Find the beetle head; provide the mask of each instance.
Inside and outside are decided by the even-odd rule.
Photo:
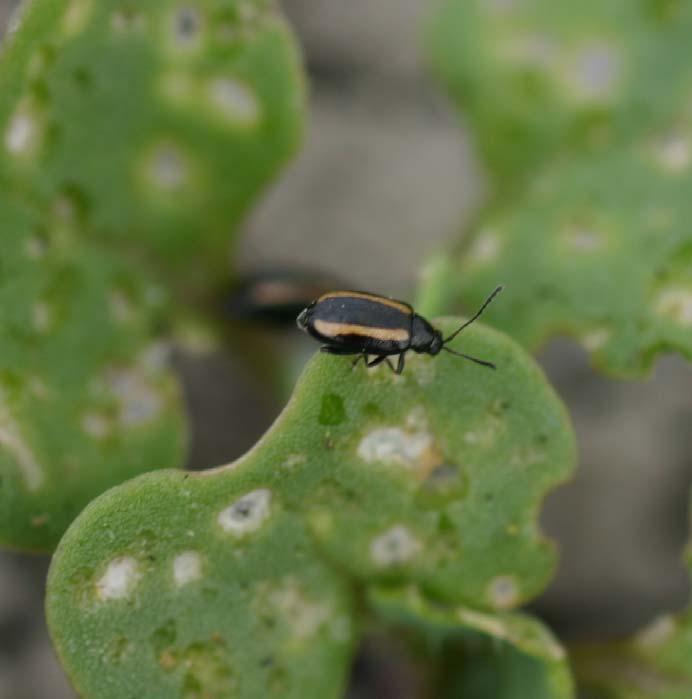
[[[308,306],[300,312],[296,319],[296,323],[299,329],[304,331],[308,329],[307,328],[311,306]]]
[[[436,355],[443,349],[444,343],[443,339],[442,334],[439,330],[434,330],[433,336],[429,347],[427,351],[430,355]]]

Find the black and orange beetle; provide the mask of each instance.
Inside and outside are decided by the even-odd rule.
[[[357,291],[337,291],[326,293],[313,302],[297,316],[298,327],[325,344],[320,349],[324,352],[339,355],[358,355],[353,366],[363,359],[368,367],[374,367],[385,361],[397,375],[403,372],[406,351],[436,355],[442,350],[493,369],[495,364],[450,349],[446,345],[479,317],[503,287],[499,285],[485,301],[475,315],[446,338],[407,303],[370,293]],[[399,355],[396,369],[389,360],[391,355]],[[375,355],[374,359],[368,361],[368,355]]]

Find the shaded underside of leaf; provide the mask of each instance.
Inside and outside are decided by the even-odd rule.
[[[502,699],[569,699],[573,696],[573,683],[564,650],[543,625],[528,615],[515,612],[480,612],[467,607],[448,606],[431,603],[413,588],[402,590],[379,588],[371,591],[368,599],[380,618],[398,627],[414,629],[427,640],[432,661],[435,665],[433,696],[440,699],[483,699],[487,697]]]

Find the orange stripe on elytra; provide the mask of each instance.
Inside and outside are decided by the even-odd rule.
[[[404,342],[409,340],[409,334],[407,330],[403,329],[392,329],[326,321],[317,319],[313,324],[318,333],[326,337],[336,337],[342,335],[356,335],[384,341]]]
[[[412,310],[411,306],[402,302],[384,297],[363,292],[351,291],[338,291],[336,292],[329,292],[321,296],[317,301],[318,303],[331,298],[346,298],[350,297],[363,299],[372,301],[374,303],[379,303],[399,310],[407,314],[411,314]]]

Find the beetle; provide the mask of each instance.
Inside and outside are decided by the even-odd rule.
[[[358,355],[353,363],[354,368],[362,358],[368,367],[374,367],[385,361],[396,374],[401,374],[404,368],[406,351],[435,355],[443,350],[489,368],[496,369],[493,363],[452,350],[446,345],[479,317],[503,287],[499,285],[488,297],[473,317],[468,320],[446,338],[407,303],[371,293],[359,291],[333,291],[322,295],[301,311],[296,321],[299,328],[325,344],[320,349],[324,352],[337,355]],[[398,362],[395,369],[388,358],[398,354]],[[369,355],[375,355],[375,359],[369,360]]]

